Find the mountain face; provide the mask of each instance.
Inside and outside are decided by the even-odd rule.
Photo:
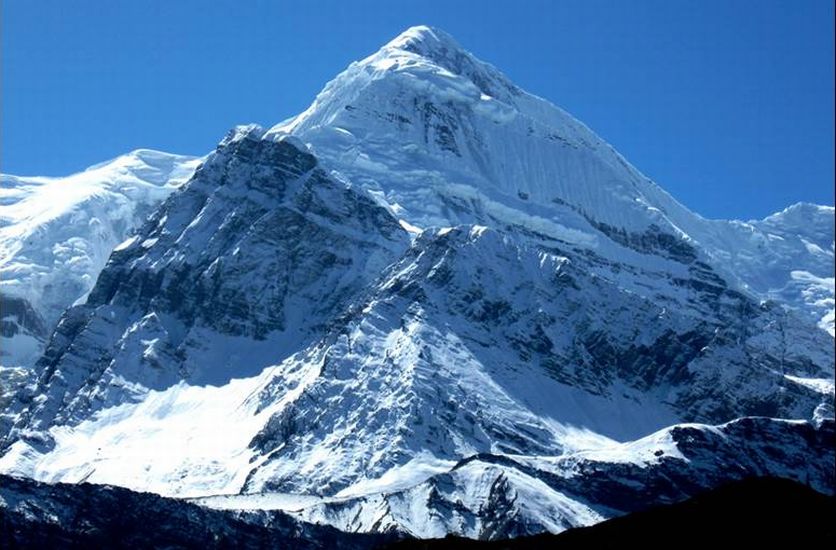
[[[800,204],[760,221],[744,222],[704,219],[691,212],[637,170],[591,130],[555,106],[518,88],[496,69],[464,51],[450,36],[436,29],[415,26],[402,34],[375,54],[351,66],[325,87],[308,110],[274,128],[272,132],[292,132],[311,145],[316,154],[351,180],[372,190],[400,217],[421,228],[476,223],[525,235],[548,244],[561,243],[628,264],[648,265],[647,255],[675,258],[691,246],[733,286],[742,288],[761,299],[777,299],[816,320],[833,335],[834,208]],[[625,257],[625,250],[641,254],[637,261]]]
[[[36,370],[41,374],[34,396],[50,396],[25,410],[29,427],[78,422],[100,409],[142,399],[151,390],[163,390],[182,381],[197,384],[225,384],[233,378],[259,374],[275,355],[282,357],[296,352],[341,309],[341,305],[409,245],[406,233],[375,201],[334,181],[316,166],[316,159],[286,138],[275,142],[260,139],[261,130],[250,127],[231,132],[183,189],[164,202],[134,236],[117,246],[85,304],[70,309],[59,324]]]
[[[42,353],[45,342],[63,312],[70,306],[85,299],[112,250],[175,188],[190,177],[200,159],[147,150],[139,150],[65,178],[0,176],[0,310],[0,367],[31,367]]]
[[[752,476],[784,476],[834,493],[833,208],[798,204],[758,222],[704,220],[675,201],[582,124],[540,98],[527,94],[440,31],[417,26],[336,77],[304,113],[269,130],[239,126],[112,252],[87,297],[63,313],[32,373],[14,371],[13,388],[3,394],[0,471],[50,482],[100,482],[187,499],[211,508],[284,510],[302,520],[330,524],[345,531],[394,532],[429,538],[451,533],[477,538],[502,538],[585,525],[657,504],[674,502],[725,482]],[[20,333],[49,330],[50,321],[30,302],[9,305]]]

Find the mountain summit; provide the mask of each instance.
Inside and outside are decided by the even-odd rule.
[[[390,50],[406,50],[441,64],[447,59],[466,56],[475,60],[472,56],[461,47],[455,39],[444,31],[440,29],[424,25],[417,25],[409,28],[381,48],[381,51]]]
[[[524,92],[439,30],[416,26],[334,78],[303,113],[268,130],[253,125],[235,128],[126,240],[114,248],[87,298],[64,312],[35,368],[35,381],[4,397],[0,472],[48,481],[106,483],[183,498],[214,508],[285,510],[304,521],[330,524],[345,531],[403,532],[427,538],[452,533],[481,539],[568,529],[657,504],[673,502],[734,479],[768,475],[797,479],[823,492],[834,492],[833,221],[825,207],[796,206],[759,222],[706,220],[686,209],[581,123],[547,101]]]

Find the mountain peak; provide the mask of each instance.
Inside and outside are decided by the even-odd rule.
[[[407,29],[383,47],[383,49],[398,49],[408,51],[426,57],[432,57],[438,53],[455,52],[466,53],[451,35],[437,28],[424,25],[418,25]]]
[[[376,53],[362,61],[361,65],[370,65],[377,69],[407,72],[424,78],[430,74],[440,74],[444,77],[457,77],[464,82],[469,82],[482,94],[502,100],[508,103],[513,103],[513,97],[522,93],[512,82],[493,66],[480,60],[460,45],[451,35],[440,29],[424,25],[410,27],[385,45]]]

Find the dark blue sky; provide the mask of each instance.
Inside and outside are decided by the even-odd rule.
[[[658,0],[591,0],[442,2],[254,1],[205,0],[61,1],[3,0],[2,29],[2,169],[3,173],[64,175],[139,147],[199,155],[211,150],[231,125],[250,122],[271,125],[304,109],[323,85],[353,60],[365,57],[411,24],[431,24],[448,31],[477,56],[496,65],[522,87],[567,109],[621,151],[630,161],[692,209],[709,217],[757,218],[797,201],[834,203],[834,9],[832,0]]]

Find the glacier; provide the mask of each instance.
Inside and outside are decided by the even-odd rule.
[[[36,342],[3,370],[11,388],[0,395],[0,472],[48,482],[112,484],[224,509],[274,509],[346,531],[501,538],[576,527],[685,497],[738,478],[767,475],[788,477],[833,494],[834,408],[834,207],[798,204],[759,221],[707,220],[686,209],[570,114],[524,91],[436,28],[414,27],[335,77],[304,112],[271,128],[237,126],[203,159],[138,152],[60,181],[8,177],[3,246],[5,296],[20,299],[14,337],[31,336]],[[79,180],[78,198],[37,217],[38,189]],[[79,240],[82,260],[59,262],[70,239]],[[49,302],[38,284],[69,284]],[[43,238],[34,246],[24,238],[24,228]]]

